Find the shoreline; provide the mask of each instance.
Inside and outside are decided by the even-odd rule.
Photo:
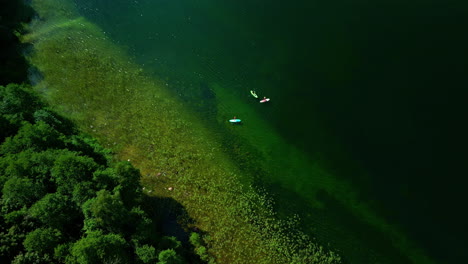
[[[72,20],[67,16],[59,26],[55,26],[52,21],[48,21],[52,27],[37,25],[33,33],[25,37],[35,43],[36,50],[30,61],[43,73],[44,79],[37,84],[35,90],[47,91],[46,99],[62,113],[76,121],[83,130],[98,138],[105,147],[112,146],[120,159],[129,160],[141,170],[145,187],[155,184],[154,193],[163,196],[168,194],[184,205],[191,217],[195,218],[200,229],[209,232],[211,239],[207,239],[213,255],[221,262],[246,263],[235,259],[257,259],[263,263],[280,263],[285,259],[298,259],[314,252],[321,252],[322,248],[306,240],[296,242],[302,245],[293,248],[286,244],[288,239],[284,236],[284,227],[291,224],[278,224],[269,226],[275,217],[272,211],[254,205],[261,203],[268,204],[264,197],[238,182],[236,168],[220,150],[220,146],[214,142],[206,144],[205,139],[209,137],[209,132],[195,124],[187,122],[189,114],[180,109],[173,109],[178,102],[161,89],[153,89],[162,84],[149,79],[116,48],[104,41],[105,37],[96,27],[80,18]],[[167,179],[154,180],[156,174],[166,172]],[[325,259],[334,256],[321,253]],[[256,222],[256,227],[248,222]],[[228,239],[233,234],[237,235]]]

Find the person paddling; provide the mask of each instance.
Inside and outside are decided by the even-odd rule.
[[[234,123],[240,123],[241,121],[241,119],[236,118],[236,116],[233,117],[233,118],[229,120],[229,122]]]
[[[258,98],[258,96],[254,90],[251,90],[250,92],[253,97]]]
[[[270,99],[265,97],[264,96],[262,100],[260,100],[260,103],[264,103],[270,101]]]

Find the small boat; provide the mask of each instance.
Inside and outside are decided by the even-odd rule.
[[[241,121],[241,119],[236,119],[238,118],[234,119],[230,119],[229,122],[234,123],[240,123]]]
[[[261,100],[260,99],[260,103],[264,103],[270,101],[270,98],[265,98]]]
[[[258,96],[255,91],[251,90],[250,92],[253,97],[258,98]]]

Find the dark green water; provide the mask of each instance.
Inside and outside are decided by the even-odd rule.
[[[83,15],[95,22],[118,44],[124,47],[147,72],[159,78],[166,79],[169,87],[197,114],[201,113],[209,121],[220,110],[210,103],[214,95],[209,86],[216,81],[233,97],[237,97],[270,124],[285,141],[305,152],[312,159],[319,157],[337,177],[352,183],[360,199],[370,205],[375,213],[399,229],[430,257],[442,263],[458,263],[468,257],[464,247],[467,234],[466,194],[468,161],[467,90],[468,37],[466,33],[468,12],[464,1],[380,1],[348,0],[326,1],[228,0],[224,1],[202,0],[142,0],[136,1],[112,0],[75,0]],[[409,257],[395,246],[387,234],[363,221],[331,194],[323,190],[314,196],[326,206],[322,209],[310,206],[306,187],[299,193],[285,185],[260,177],[261,182],[277,197],[280,211],[287,213],[301,213],[305,221],[310,221],[319,240],[336,248],[352,263],[410,263]],[[273,99],[270,105],[261,106],[247,97],[250,88]],[[222,126],[213,123],[213,130],[223,132]],[[298,172],[300,180],[313,184]]]

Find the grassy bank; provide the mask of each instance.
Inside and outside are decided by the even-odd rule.
[[[182,107],[180,102],[168,94],[165,81],[147,78],[137,65],[117,47],[112,44],[101,30],[77,15],[72,6],[66,1],[33,1],[33,5],[41,18],[31,26],[32,32],[23,39],[34,44],[35,50],[29,61],[40,71],[34,77],[37,82],[35,86],[58,111],[77,121],[81,128],[97,137],[105,146],[113,148],[120,159],[131,161],[143,174],[142,182],[150,195],[169,196],[180,202],[195,221],[187,224],[195,226],[207,234],[204,239],[208,245],[208,253],[220,263],[336,263],[341,259],[334,254],[326,251],[299,232],[294,231],[295,220],[279,221],[275,218],[270,201],[258,191],[240,182],[238,169],[223,152],[220,143],[209,139],[213,136],[203,127]]]

